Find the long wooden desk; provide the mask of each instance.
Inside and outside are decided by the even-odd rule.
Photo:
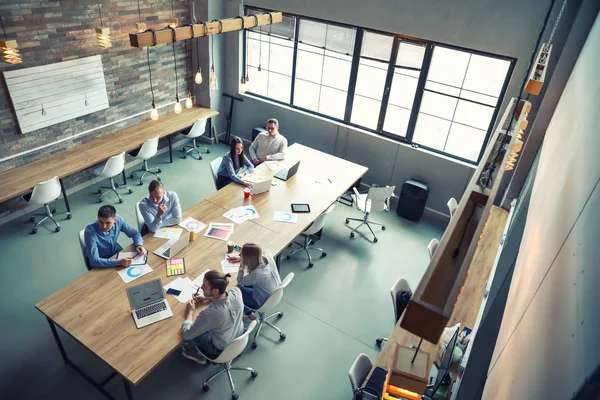
[[[128,398],[132,398],[131,384],[137,385],[167,357],[178,348],[182,341],[180,329],[185,316],[185,306],[170,295],[167,299],[174,313],[173,317],[148,326],[142,329],[137,329],[132,319],[125,289],[128,285],[121,280],[115,269],[94,269],[36,304],[36,308],[46,316],[64,360],[108,398],[113,397],[102,387],[117,375],[121,375]],[[324,205],[333,203],[349,186],[366,172],[367,168],[327,155],[300,145],[292,145],[289,156],[298,155],[302,160],[298,174],[285,183],[281,181],[273,189],[284,190],[255,196],[253,204],[257,205],[261,196],[266,199],[272,194],[278,202],[286,197],[284,189],[290,188],[289,194],[294,202],[297,193],[310,193],[305,199],[316,208],[297,224],[280,223],[273,229],[268,227],[273,217],[272,210],[258,206],[260,218],[235,226],[231,239],[238,243],[254,242],[276,254],[281,253],[294,238],[294,230],[286,228],[293,225],[299,234],[305,225],[318,217],[317,209],[324,209]],[[186,259],[186,272],[192,280],[208,269],[220,269],[220,261],[226,256],[226,242],[199,236],[177,255]],[[56,324],[113,368],[115,372],[99,383],[95,382],[70,360],[57,333]],[[204,222],[231,222],[221,215],[230,209],[219,205],[223,192],[243,200],[243,189],[239,185],[231,184],[183,213],[183,218],[192,217]],[[154,271],[132,282],[130,287],[159,277],[164,285],[176,278],[166,278],[165,261],[151,253],[166,241],[149,234],[144,237],[144,246],[150,251],[148,263]],[[332,173],[340,183],[325,190],[314,192],[315,185],[329,165],[344,168],[342,173]],[[282,203],[269,205],[276,211],[289,207],[289,200]],[[318,168],[310,167],[314,159],[329,163]],[[235,275],[229,285],[236,286]],[[303,191],[298,190],[305,185],[307,189]],[[344,182],[349,182],[347,187],[343,188]]]
[[[218,115],[217,111],[200,107],[195,107],[178,114],[172,112],[162,116],[158,121],[149,120],[122,130],[116,131],[80,145],[75,146],[68,149],[22,166],[7,170],[0,173],[0,203],[28,192],[38,183],[46,181],[56,176],[60,178],[61,188],[67,211],[71,212],[62,178],[91,167],[111,157],[124,151],[130,151],[140,146],[147,140],[156,136],[165,137],[180,131],[192,125],[197,119],[208,118]]]

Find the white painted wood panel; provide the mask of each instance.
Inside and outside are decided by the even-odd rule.
[[[101,55],[89,57],[52,64],[3,72],[22,134],[26,133],[108,108],[109,106]]]

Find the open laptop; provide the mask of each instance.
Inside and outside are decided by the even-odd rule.
[[[189,243],[190,232],[188,230],[177,239],[172,239],[166,242],[160,247],[153,251],[153,253],[162,258],[166,259],[170,259],[186,247]]]
[[[299,166],[300,161],[299,161],[289,168],[285,168],[281,170],[273,176],[281,180],[286,181],[296,174],[297,171]]]
[[[263,193],[268,191],[271,189],[271,185],[272,179],[268,179],[253,184],[251,188],[251,195],[255,195]]]
[[[151,324],[173,316],[172,310],[165,298],[162,284],[160,279],[156,279],[142,284],[127,288],[126,291],[130,303],[132,315],[137,327],[141,328]]]

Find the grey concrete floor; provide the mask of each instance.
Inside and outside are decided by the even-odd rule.
[[[328,252],[326,259],[315,258],[313,269],[306,269],[307,257],[301,252],[288,261],[283,256],[281,276],[294,272],[296,277],[285,293],[279,308],[285,315],[275,323],[288,335],[284,342],[279,342],[277,333],[268,327],[262,331],[257,349],[248,348],[234,364],[253,367],[260,373],[256,379],[250,379],[248,372],[234,371],[234,382],[241,399],[348,399],[352,397],[347,375],[354,358],[362,351],[374,359],[379,355],[374,339],[387,335],[393,327],[393,312],[389,289],[398,277],[404,277],[415,288],[423,274],[429,259],[426,247],[432,237],[441,238],[445,225],[427,217],[415,224],[399,218],[394,212],[373,214],[373,219],[386,223],[388,230],[378,232],[379,242],[375,244],[359,236],[349,239],[349,228],[343,223],[346,216],[361,216],[357,209],[339,204],[326,221],[323,237],[317,244]],[[2,274],[0,289],[0,321],[2,336],[0,343],[0,399],[35,399],[56,398],[79,399],[104,399],[100,393],[63,362],[45,317],[33,307],[35,303],[87,272],[82,260],[77,237],[78,232],[95,219],[98,206],[96,192],[98,184],[69,196],[74,218],[67,220],[59,216],[62,231],[55,233],[51,224],[43,224],[36,235],[30,235],[29,214],[0,227],[0,247]],[[216,366],[200,366],[186,359],[178,351],[168,358],[133,391],[138,399],[230,399],[227,377],[221,376],[213,381],[209,393],[202,392],[202,382],[215,371]],[[174,164],[168,163],[168,153],[150,161],[151,166],[160,165],[163,171],[160,175],[167,188],[178,193],[185,210],[215,191],[207,163],[228,151],[224,145],[213,145],[204,160],[182,159],[174,152]],[[61,337],[71,358],[98,381],[110,373],[110,368],[61,331]],[[127,180],[134,193],[124,196],[125,202],[119,205],[114,196],[108,194],[104,204],[114,204],[120,214],[135,227],[134,203],[146,195],[146,186],[138,186],[135,180]],[[117,377],[105,387],[116,398],[125,398],[122,382]],[[56,204],[58,211],[65,210],[60,199]],[[123,234],[122,245],[130,244]]]

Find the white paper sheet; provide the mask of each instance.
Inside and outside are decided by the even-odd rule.
[[[133,258],[132,259],[132,266],[137,265],[142,265],[146,264],[147,258],[147,253],[143,254],[140,254],[136,252],[119,252],[117,255],[117,259]]]
[[[178,240],[182,233],[183,233],[183,229],[179,228],[163,227],[165,228],[161,228],[155,232],[154,237],[157,238],[173,239]]]
[[[238,272],[240,265],[240,263],[232,263],[228,260],[226,259],[221,261],[221,266],[223,273],[227,274],[228,273],[233,274]]]
[[[196,290],[193,285],[193,283],[189,277],[184,278],[180,277],[172,281],[168,284],[164,286],[165,291],[171,288],[181,291],[181,292],[176,298],[179,302],[183,303],[187,303],[192,297],[195,294]]]
[[[149,265],[146,264],[142,265],[131,266],[118,271],[119,275],[124,282],[124,283],[128,283],[136,279],[153,271]]]
[[[179,224],[179,226],[180,226],[188,230],[188,231],[198,233],[204,229],[207,225],[202,222],[197,220],[192,217],[188,217]]]
[[[276,221],[288,223],[295,223],[297,222],[298,216],[295,214],[291,212],[285,211],[287,212],[275,211],[274,214],[274,220]]]

